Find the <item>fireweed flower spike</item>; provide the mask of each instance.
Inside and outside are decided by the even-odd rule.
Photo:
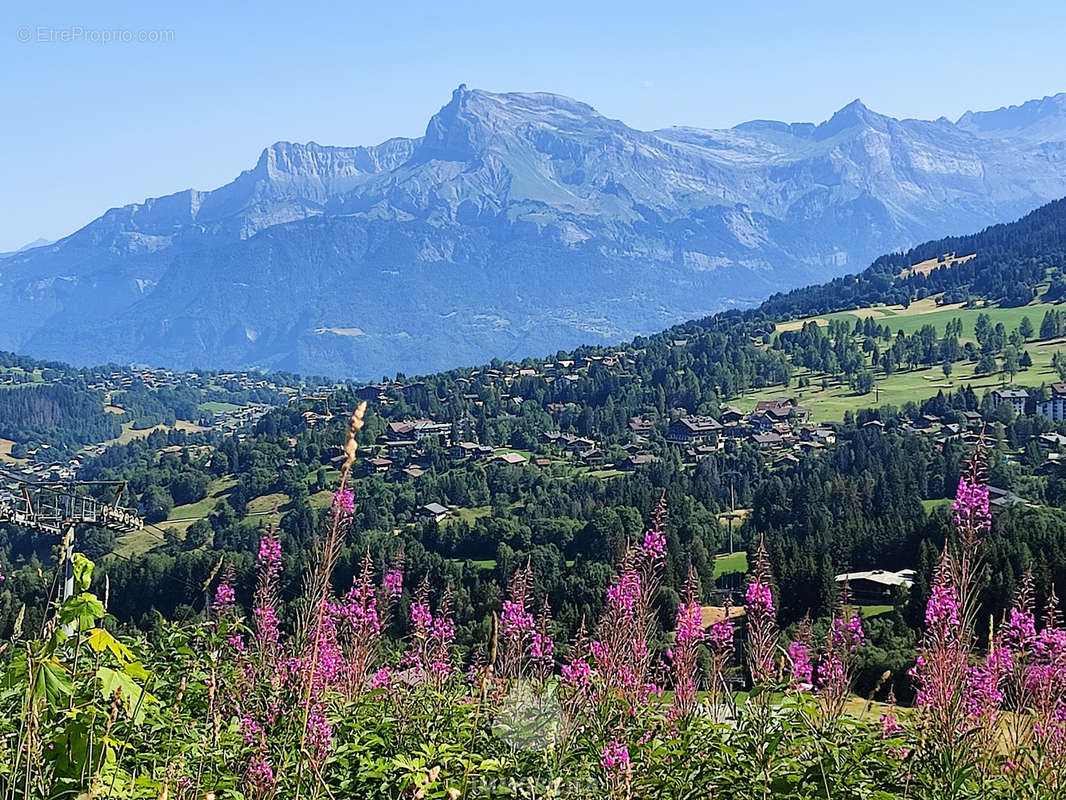
[[[792,688],[799,691],[810,691],[813,687],[813,676],[814,670],[811,647],[811,630],[809,620],[805,619],[799,626],[796,639],[789,644],[788,652],[791,669],[790,683]]]
[[[686,716],[694,709],[698,690],[698,659],[699,649],[704,637],[702,622],[702,610],[698,601],[699,590],[694,570],[690,567],[686,583],[684,598],[678,606],[675,623],[675,644],[673,648],[671,662],[674,686],[674,703],[672,709],[673,716]]]
[[[980,710],[986,720],[992,716],[984,707],[997,701],[999,675],[1003,667],[996,649],[991,648],[985,665],[971,669],[970,655],[974,637],[973,623],[977,589],[975,578],[980,537],[989,532],[990,520],[987,486],[984,481],[983,453],[979,447],[965,465],[952,509],[956,535],[954,544],[946,542],[934,579],[925,615],[926,628],[912,673],[916,684],[916,704],[922,709],[938,739],[944,746],[953,747],[981,723],[973,713]]]
[[[772,576],[764,540],[761,536],[756,555],[756,568],[749,582],[745,595],[746,614],[748,630],[748,655],[749,667],[753,680],[757,683],[771,682],[776,679],[775,655],[777,639],[776,613],[771,586]]]

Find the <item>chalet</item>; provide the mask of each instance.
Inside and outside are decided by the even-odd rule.
[[[990,511],[996,512],[1015,505],[1030,506],[1033,504],[1009,490],[993,486],[988,486]]]
[[[645,417],[641,416],[634,416],[629,421],[628,426],[631,431],[638,434],[647,434],[651,432],[653,428],[653,423]]]
[[[756,433],[751,436],[752,440],[762,449],[775,449],[783,446],[783,439],[778,433],[769,432],[767,433]]]
[[[592,447],[578,452],[578,458],[585,464],[594,464],[602,462],[604,457],[602,451],[595,447]]]
[[[1054,421],[1060,421],[1066,419],[1066,383],[1052,383],[1050,389],[1051,390],[1050,397],[1045,400],[1039,400],[1036,404],[1036,412],[1049,418]]]
[[[444,506],[435,502],[431,502],[420,507],[417,511],[418,516],[425,518],[432,519],[436,522],[441,522],[448,517],[450,511]]]
[[[1030,401],[1029,393],[1025,390],[1017,389],[996,389],[991,394],[994,408],[999,408],[1001,404],[1008,403],[1017,414],[1025,414]]]
[[[685,459],[686,463],[696,463],[715,454],[724,447],[724,443],[720,441],[717,446],[713,445],[698,445],[686,449],[685,454]]]
[[[1049,450],[1056,450],[1066,446],[1066,436],[1055,432],[1047,432],[1037,436],[1037,443],[1042,449]]]
[[[835,577],[836,582],[842,586],[846,584],[854,599],[858,602],[867,604],[878,601],[891,600],[896,590],[903,588],[909,588],[913,585],[916,572],[911,569],[905,569],[895,572],[876,569],[872,570],[840,574]]]
[[[364,462],[366,470],[368,474],[383,473],[387,473],[394,462],[388,458],[376,457],[367,459]]]
[[[740,423],[744,417],[744,413],[737,407],[728,405],[721,408],[719,417],[720,422],[724,425],[735,425]]]
[[[581,437],[575,437],[564,433],[565,449],[577,453],[581,453],[595,447],[597,443],[589,438]]]
[[[748,422],[751,429],[759,433],[768,433],[773,430],[775,422],[773,418],[769,415],[764,413],[754,413],[748,418]]]
[[[798,405],[790,398],[777,398],[769,401],[759,401],[756,405],[755,414],[764,414],[770,417],[775,421],[783,421],[793,417],[802,422],[806,420],[808,413],[804,407]]]
[[[440,446],[448,446],[451,436],[451,427],[449,423],[435,421],[427,419],[414,420],[388,423],[385,434],[389,440],[408,440],[412,439],[419,442],[435,437]]]
[[[525,464],[528,462],[528,458],[520,453],[510,452],[506,453],[497,454],[493,460],[509,465],[515,466]]]
[[[413,440],[393,440],[385,442],[389,459],[400,461],[408,459],[416,448],[418,443]]]
[[[716,444],[724,427],[712,416],[683,416],[670,424],[667,431],[667,441],[677,444],[699,443]]]
[[[413,464],[406,467],[402,470],[402,474],[408,479],[416,479],[421,477],[426,473],[426,469],[418,465]]]
[[[774,462],[774,466],[780,467],[789,466],[795,466],[800,463],[800,459],[793,452],[784,452],[777,456]]]
[[[551,466],[551,459],[542,457],[534,459],[534,465],[539,468],[546,468]]]
[[[886,427],[883,421],[879,419],[873,419],[863,423],[862,427],[865,428],[879,429],[882,430]]]
[[[980,413],[976,411],[965,410],[960,412],[960,416],[964,424],[969,427],[974,428],[980,427],[983,423],[983,419]]]
[[[639,467],[659,462],[661,458],[652,454],[635,454],[630,456],[622,463],[621,467],[623,470],[630,471],[637,469]]]
[[[475,459],[490,456],[495,452],[491,446],[479,444],[474,442],[463,441],[455,444],[450,448],[449,452],[452,457],[457,459],[464,458],[470,458]]]
[[[804,426],[800,432],[800,437],[803,442],[818,443],[824,445],[830,445],[836,443],[836,433],[832,428],[819,426]]]

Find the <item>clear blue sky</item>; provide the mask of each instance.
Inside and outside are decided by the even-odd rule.
[[[0,43],[1,251],[68,234],[109,208],[182,189],[217,187],[253,164],[262,148],[278,139],[348,145],[375,143],[390,136],[416,136],[459,83],[497,91],[551,91],[575,97],[635,127],[647,129],[679,124],[720,128],[753,118],[819,122],[856,97],[883,114],[929,118],[1012,104],[1066,90],[1066,58],[1061,54],[1066,8],[1062,2],[904,1],[882,4],[850,2],[649,2],[411,3],[400,0],[317,3],[182,2],[169,11],[157,3],[14,3],[5,0]],[[100,41],[111,30],[165,39],[160,42]]]

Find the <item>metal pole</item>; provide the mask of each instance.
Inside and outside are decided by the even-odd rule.
[[[64,601],[72,597],[74,593],[74,575],[73,570],[74,536],[75,528],[74,524],[70,524],[63,541],[64,555],[64,580],[62,596],[62,600]]]

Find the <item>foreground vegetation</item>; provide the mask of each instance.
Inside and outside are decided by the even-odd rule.
[[[766,549],[759,546],[745,592],[745,614],[702,627],[698,576],[690,569],[667,638],[660,636],[659,590],[668,548],[662,500],[644,534],[626,547],[609,585],[598,625],[582,625],[567,646],[554,640],[551,614],[528,563],[516,569],[487,640],[462,661],[456,648],[452,587],[421,584],[412,592],[405,587],[404,554],[396,550],[382,570],[367,553],[350,587],[335,594],[331,580],[355,501],[346,483],[364,410],[353,416],[340,483],[290,622],[281,621],[283,553],[273,530],[258,543],[256,587],[248,615],[239,607],[228,570],[214,578],[210,619],[191,625],[164,624],[152,637],[115,635],[103,600],[90,592],[93,564],[80,555],[73,560],[76,594],[51,606],[40,629],[17,628],[1,651],[7,663],[0,698],[0,796],[7,798],[529,797],[618,798],[1052,798],[1066,790],[1066,631],[1060,630],[1053,592],[1045,615],[1037,615],[1028,578],[1008,612],[979,647],[976,625],[985,573],[978,555],[991,529],[988,496],[977,455],[964,472],[952,509],[955,534],[942,551],[924,615],[924,634],[912,672],[918,691],[915,709],[897,713],[893,698],[875,726],[849,714],[855,665],[868,643],[863,621],[844,597],[824,624],[802,622],[786,637],[777,624],[778,597]]]

